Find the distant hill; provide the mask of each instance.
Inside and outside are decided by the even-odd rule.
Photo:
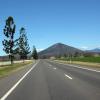
[[[60,56],[68,55],[71,54],[72,55],[76,53],[76,52],[79,53],[83,53],[83,51],[73,47],[60,43],[57,43],[55,44],[40,52],[38,54],[40,58],[45,58],[55,56],[55,57]]]
[[[87,49],[88,52],[99,53],[100,53],[100,48],[94,48],[96,49],[88,50]]]

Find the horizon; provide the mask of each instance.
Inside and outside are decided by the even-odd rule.
[[[82,49],[74,47],[70,45],[65,44],[60,42],[53,44],[43,49],[37,49],[37,51],[38,53],[47,49],[55,45],[59,44],[68,46],[74,48],[78,49],[84,52],[85,51],[94,50],[99,49],[100,50],[99,46],[98,48],[90,49]],[[10,54],[6,54],[4,55],[0,55],[1,56],[8,56]]]
[[[41,50],[45,49],[52,45],[56,43],[62,43],[79,49],[84,50],[89,50],[97,48],[100,48],[100,1],[98,0],[69,0],[41,0],[24,0],[10,0],[10,2],[5,0],[1,0],[0,3],[0,8],[1,6],[0,12],[2,16],[0,16],[0,34],[1,32],[0,39],[0,56],[6,55],[3,50],[2,41],[4,38],[3,29],[5,25],[5,21],[9,16],[13,16],[15,24],[16,24],[16,29],[15,38],[18,38],[19,34],[19,31],[21,27],[25,27],[25,29],[26,29],[30,47],[32,51],[33,44],[34,45],[35,45],[38,51]]]

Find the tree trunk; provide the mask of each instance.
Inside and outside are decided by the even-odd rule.
[[[10,55],[11,65],[13,65],[13,57],[14,56]]]

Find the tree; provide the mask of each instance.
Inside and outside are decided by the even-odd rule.
[[[37,60],[38,58],[38,54],[36,49],[34,45],[33,48],[32,55],[33,59]]]
[[[93,57],[94,56],[92,52],[84,52],[83,56],[86,57]]]
[[[80,55],[80,53],[76,51],[74,54],[74,57],[79,57]]]
[[[17,52],[17,50],[16,45],[17,47],[16,42],[19,40],[16,39],[15,41],[14,38],[16,25],[14,23],[13,17],[9,16],[11,17],[8,17],[7,21],[6,19],[6,24],[3,30],[3,32],[6,37],[6,40],[5,38],[3,42],[2,40],[2,43],[4,47],[3,49],[6,53],[7,54],[8,54],[11,61],[11,64],[13,64],[14,54],[18,53]]]
[[[66,52],[63,57],[66,58],[67,56]]]
[[[28,40],[26,34],[25,28],[22,27],[20,30],[20,35],[18,44],[19,46],[19,51],[20,59],[24,59],[22,60],[27,59],[27,56],[30,52],[30,48],[28,42]]]

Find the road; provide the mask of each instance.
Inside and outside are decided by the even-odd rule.
[[[97,72],[89,70],[78,68],[67,65],[60,64],[53,62],[45,60],[40,60],[36,65],[35,64],[33,69],[31,66],[30,70],[31,69],[19,83],[14,89],[12,85],[10,93],[9,91],[1,95],[0,94],[1,98],[0,100],[96,100],[100,100],[100,72]],[[3,98],[6,94],[6,98],[4,99]],[[0,88],[1,90],[1,86]]]

